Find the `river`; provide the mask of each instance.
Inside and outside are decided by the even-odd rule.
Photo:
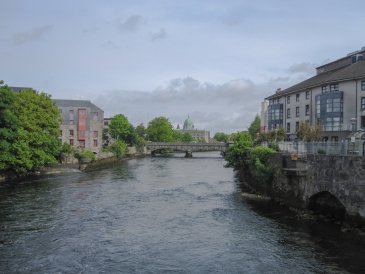
[[[242,198],[240,185],[235,178],[233,170],[224,167],[225,161],[214,153],[195,153],[194,158],[188,159],[178,156],[165,158],[161,157],[126,160],[83,173],[75,170],[56,175],[4,185],[0,189],[0,273],[365,273],[365,249],[362,241],[356,240],[350,233],[342,233],[331,225],[300,222],[278,209],[249,204]]]

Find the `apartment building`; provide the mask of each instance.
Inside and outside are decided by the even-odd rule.
[[[59,108],[62,119],[60,131],[60,138],[63,143],[67,143],[76,148],[82,148],[90,150],[96,154],[100,153],[102,146],[102,136],[104,125],[104,111],[89,101],[83,100],[68,100],[52,99]]]
[[[283,127],[287,134],[287,138],[292,140],[296,138],[296,133],[301,122],[309,123],[312,126],[320,124],[323,134],[323,140],[339,141],[348,137],[351,132],[358,130],[365,130],[365,63],[364,59],[365,51],[365,46],[361,50],[353,52],[344,57],[316,68],[317,74],[314,76],[295,85],[283,90],[279,89],[272,95],[265,99],[269,104],[267,108],[267,112],[263,111],[262,116],[267,118],[267,124],[263,126],[270,131]]]

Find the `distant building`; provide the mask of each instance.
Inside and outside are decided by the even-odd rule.
[[[192,135],[193,138],[197,140],[203,140],[208,143],[210,142],[210,132],[205,130],[201,130],[195,129],[194,124],[191,118],[188,115],[188,117],[184,122],[183,128],[181,131],[185,133],[186,132]]]
[[[315,76],[301,82],[284,90],[279,89],[272,95],[265,99],[269,101],[268,112],[268,119],[264,126],[270,131],[282,128],[286,131],[288,139],[295,139],[301,121],[313,126],[317,124],[321,126],[323,136],[323,140],[337,141],[347,138],[352,131],[359,130],[365,130],[365,63],[364,59],[365,47],[361,48],[363,49],[351,53],[344,57],[316,68],[317,72]]]
[[[268,109],[269,101],[265,100],[265,101],[261,103],[261,107],[260,122],[260,133],[267,133],[268,131],[268,126],[267,128],[268,122]]]
[[[90,150],[97,154],[101,151],[102,145],[102,136],[104,125],[104,111],[89,101],[83,100],[68,100],[52,99],[59,108],[62,119],[60,131],[60,138],[63,143],[67,143],[76,148],[82,148]]]

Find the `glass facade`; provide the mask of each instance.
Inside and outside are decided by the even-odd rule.
[[[268,124],[269,130],[272,130],[278,128],[283,127],[283,104],[273,104],[268,106]]]
[[[342,130],[343,120],[343,92],[336,91],[338,92],[322,93],[321,95],[317,95],[315,101],[316,99],[316,119],[318,123],[322,126],[323,131],[338,131]]]

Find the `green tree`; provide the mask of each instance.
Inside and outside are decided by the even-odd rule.
[[[145,139],[145,138],[147,134],[147,132],[145,126],[144,127],[143,123],[142,123],[138,125],[135,129],[136,134],[140,137],[144,139]]]
[[[149,123],[147,128],[147,132],[148,140],[156,142],[169,142],[173,141],[173,127],[167,118],[163,117],[157,117],[152,120]]]
[[[13,92],[9,88],[5,86],[1,86],[0,89],[0,171],[4,171],[9,169],[11,167],[11,163],[14,161],[12,151],[12,146],[15,142],[17,135],[17,129],[19,125],[19,121],[14,112],[13,107],[16,98]]]
[[[118,114],[113,117],[110,122],[108,131],[111,137],[116,140],[122,140],[129,145],[133,145],[135,141],[135,133],[133,125],[132,125],[124,115],[120,114]]]
[[[237,169],[245,165],[245,161],[247,158],[253,146],[253,142],[251,136],[248,132],[239,132],[234,134],[233,141],[234,143],[228,149],[226,153],[225,159],[227,162],[226,167],[232,167],[236,169]]]
[[[251,136],[252,140],[258,139],[257,138],[260,131],[260,123],[261,123],[259,115],[257,114],[255,117],[254,121],[251,123],[248,129],[248,131]]]
[[[187,132],[183,132],[179,130],[174,130],[173,133],[173,141],[182,142],[192,142],[194,139],[191,134]]]
[[[15,94],[16,99],[13,105],[13,110],[17,117],[19,122],[17,129],[17,135],[11,149],[13,156],[11,164],[11,169],[17,172],[24,172],[36,170],[44,166],[56,163],[60,152],[61,146],[59,139],[59,134],[60,118],[59,111],[57,107],[47,94],[37,92],[33,90],[24,90]]]
[[[226,134],[222,132],[219,132],[215,133],[215,134],[213,138],[214,139],[219,142],[228,142],[229,138],[229,135]]]
[[[126,154],[127,150],[128,150],[127,145],[123,140],[117,140],[109,147],[109,151],[111,151],[115,156],[119,158]]]

